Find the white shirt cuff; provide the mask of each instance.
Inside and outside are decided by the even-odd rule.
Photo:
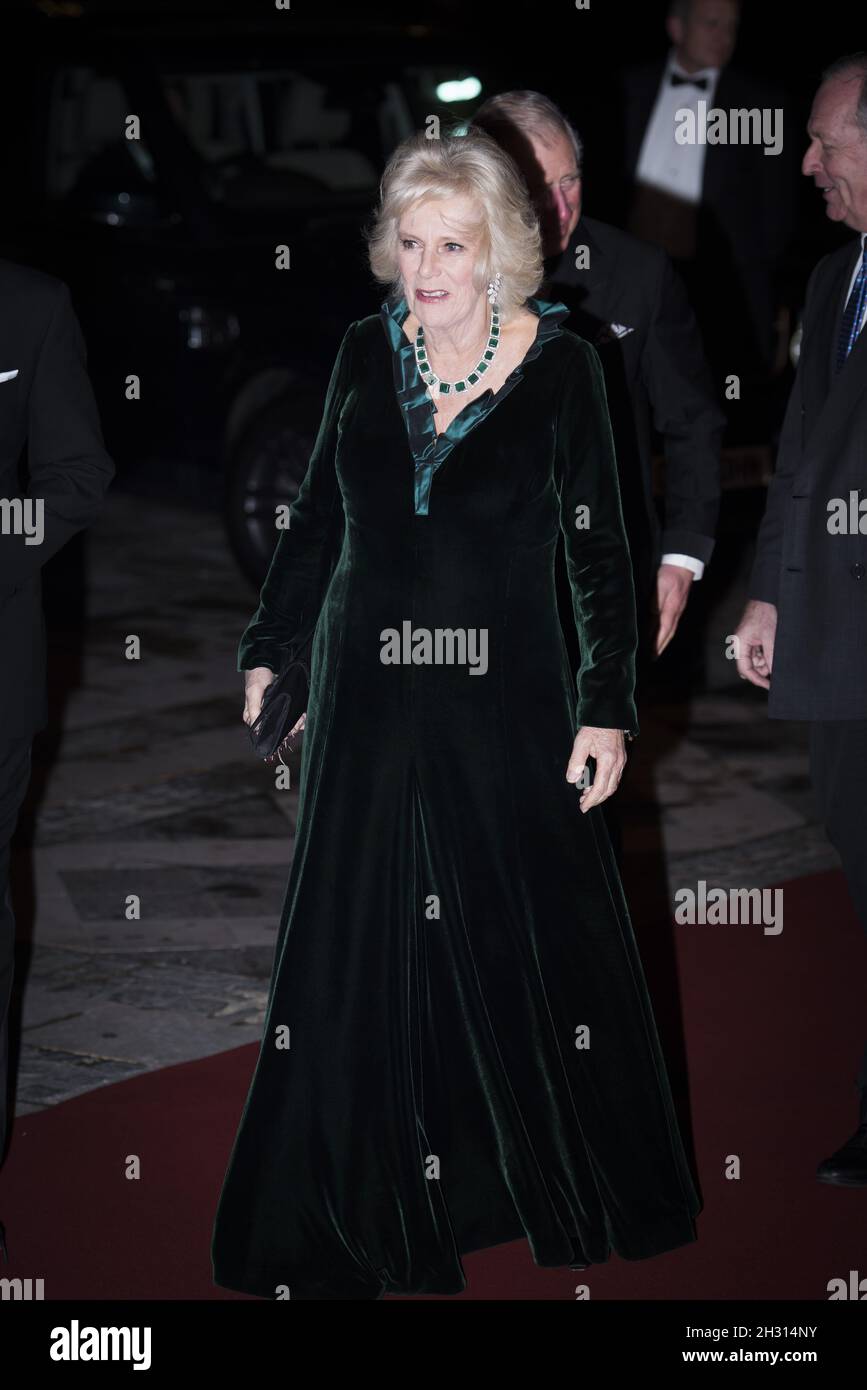
[[[694,574],[696,580],[700,579],[703,574],[705,566],[703,562],[693,557],[681,554],[664,554],[661,558],[661,564],[669,564],[682,567],[691,570]]]

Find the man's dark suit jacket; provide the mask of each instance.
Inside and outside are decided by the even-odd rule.
[[[86,370],[84,342],[66,284],[51,276],[0,259],[0,501],[28,497],[44,501],[44,537],[41,544],[27,545],[23,534],[8,534],[6,521],[0,531],[0,737],[31,736],[47,723],[45,637],[41,601],[41,570],[46,561],[96,516],[115,469],[104,445],[96,404]]]
[[[697,326],[683,286],[665,254],[658,248],[594,219],[581,217],[570,245],[546,280],[546,297],[560,299],[572,310],[567,326],[593,343],[602,363],[618,464],[624,519],[630,546],[638,603],[646,608],[652,593],[655,575],[662,553],[684,553],[706,562],[712,554],[720,494],[720,449],[726,418],[715,398]],[[652,446],[654,425],[663,437],[665,460],[664,525],[660,525],[652,489]],[[576,249],[585,245],[589,251],[588,269],[575,268]],[[618,338],[616,331],[630,330]]]
[[[816,721],[867,719],[867,534],[831,534],[829,504],[838,498],[849,506],[851,492],[856,494],[855,506],[867,496],[867,332],[862,331],[840,373],[834,372],[838,336],[850,279],[861,253],[860,241],[824,257],[814,269],[808,285],[799,362],[781,436],[775,475],[770,485],[749,591],[752,598],[777,605],[778,618],[768,710],[773,718]],[[867,505],[863,525],[867,531]]]
[[[744,305],[770,335],[781,263],[792,236],[797,180],[797,139],[788,120],[784,119],[784,146],[778,155],[765,155],[761,146],[741,144],[710,144],[706,145],[699,227],[700,245],[717,268],[721,289],[720,303],[734,313],[730,282],[735,271]],[[640,153],[666,65],[666,59],[628,70],[623,78],[624,108],[624,143],[627,180],[622,193],[628,198],[634,189]],[[728,66],[722,70],[710,108],[786,110],[784,91]],[[625,224],[629,218],[626,201],[616,211]]]

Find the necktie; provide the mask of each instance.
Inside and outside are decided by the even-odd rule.
[[[838,342],[836,370],[841,370],[858,336],[867,297],[867,258],[862,245],[862,253],[860,267],[844,310]]]
[[[673,72],[670,74],[670,85],[674,87],[685,85],[692,85],[702,90],[707,91],[709,84],[709,77],[703,77],[683,76]]]

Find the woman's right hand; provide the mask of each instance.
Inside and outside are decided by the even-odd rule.
[[[265,691],[276,677],[275,673],[267,667],[251,668],[245,672],[245,704],[243,714],[243,720],[248,726],[252,724],[260,713]]]

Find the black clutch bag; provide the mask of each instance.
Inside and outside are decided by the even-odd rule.
[[[306,709],[309,697],[312,638],[299,651],[276,675],[265,691],[261,710],[255,721],[248,728],[254,750],[269,766],[283,760],[283,754],[293,749],[298,735],[291,732]]]

